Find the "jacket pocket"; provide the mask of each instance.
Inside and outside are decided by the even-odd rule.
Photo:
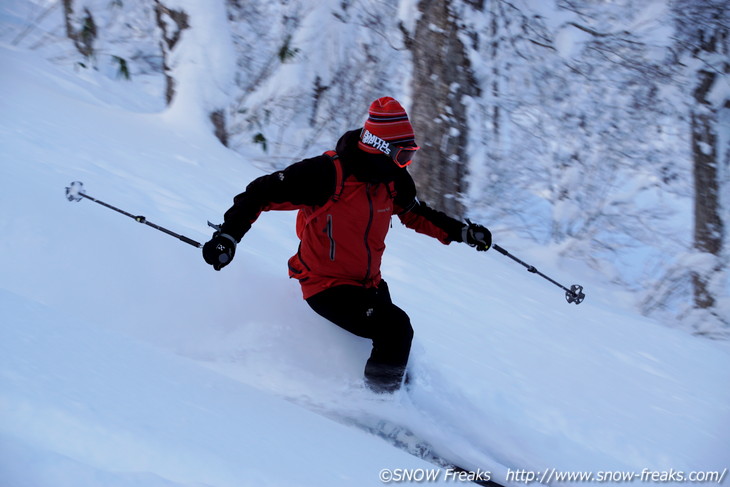
[[[309,278],[308,267],[301,259],[299,250],[297,253],[289,259],[288,264],[289,277],[299,280],[300,282],[305,281]]]

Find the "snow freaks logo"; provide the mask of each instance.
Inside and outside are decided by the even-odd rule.
[[[367,145],[371,146],[387,155],[391,155],[391,144],[377,136],[371,133],[367,130],[363,130],[361,138],[362,142]]]
[[[418,468],[414,469],[397,468],[393,469],[384,469],[379,472],[379,479],[383,484],[396,483],[425,483],[441,481],[452,482],[467,482],[471,483],[480,482],[490,482],[492,477],[491,472],[482,470],[472,471],[467,471],[450,468],[444,471],[440,469],[428,469]]]

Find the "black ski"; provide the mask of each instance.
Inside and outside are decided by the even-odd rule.
[[[330,412],[322,411],[328,417],[346,425],[355,427],[383,439],[397,448],[447,471],[451,471],[456,475],[463,474],[457,478],[485,487],[506,487],[493,479],[491,472],[480,470],[474,471],[455,464],[434,452],[434,448],[428,441],[424,440],[408,428],[386,419],[374,419],[373,424],[369,424],[366,421]]]

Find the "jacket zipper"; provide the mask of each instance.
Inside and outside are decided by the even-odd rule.
[[[367,255],[367,267],[364,281],[367,282],[370,278],[372,260],[372,256],[370,247],[369,242],[369,235],[373,221],[374,211],[373,203],[371,194],[370,189],[372,185],[369,182],[366,187],[366,191],[369,207],[369,217],[367,225],[365,230],[364,241],[366,251]]]
[[[331,261],[335,261],[335,249],[336,251],[335,241],[333,237],[333,218],[331,214],[327,214],[327,221],[325,229],[328,238],[330,243],[329,257]]]

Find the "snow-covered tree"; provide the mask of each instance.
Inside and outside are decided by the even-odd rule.
[[[237,53],[237,92],[229,109],[231,124],[231,147],[258,144],[263,155],[276,166],[284,166],[313,152],[330,149],[343,132],[363,125],[369,104],[378,97],[388,95],[402,99],[409,79],[409,64],[399,23],[398,2],[369,0],[358,2],[332,0],[317,2],[298,0],[282,2],[260,2],[239,0],[229,2],[228,6]]]
[[[421,197],[436,207],[456,216],[464,215],[462,196],[467,187],[468,141],[469,124],[467,118],[468,100],[480,94],[462,38],[467,7],[457,1],[443,0],[423,0],[418,3],[419,14],[410,45],[413,56],[413,79],[411,88],[413,99],[411,116],[420,146],[417,163],[413,167],[412,174],[421,191]]]
[[[696,254],[692,260],[690,269],[693,293],[692,321],[697,332],[706,334],[727,333],[730,323],[726,293],[727,272],[726,229],[727,210],[723,210],[722,195],[728,193],[727,171],[730,148],[728,137],[727,114],[730,109],[730,6],[724,1],[698,1],[678,0],[673,5],[677,27],[677,47],[686,76],[691,140],[694,212],[693,248]],[[725,119],[725,131],[720,130]]]

